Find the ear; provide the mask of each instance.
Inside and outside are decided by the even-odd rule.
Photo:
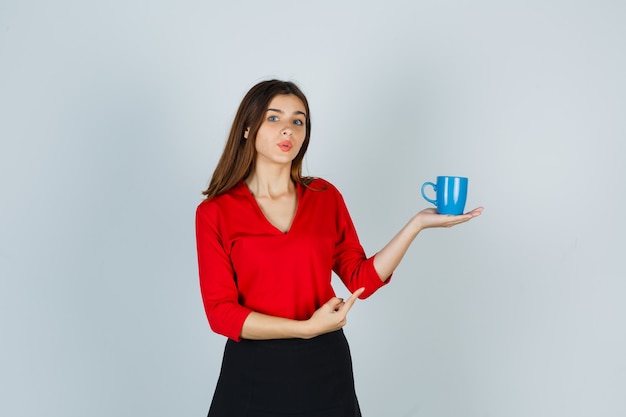
[[[244,138],[247,139],[248,139],[249,131],[250,131],[250,127],[248,127],[244,132]]]

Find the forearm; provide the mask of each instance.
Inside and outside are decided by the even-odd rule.
[[[416,217],[413,217],[374,257],[374,268],[383,281],[387,281],[401,261],[406,253],[409,247],[421,230],[421,228],[418,224]]]
[[[241,333],[241,338],[245,339],[260,340],[296,338],[301,338],[306,339],[315,336],[311,331],[307,321],[293,320],[280,317],[272,316],[256,312],[251,312],[245,320]]]
[[[295,338],[309,339],[320,335],[341,329],[346,323],[346,316],[356,300],[363,292],[365,288],[360,288],[354,292],[346,302],[341,298],[333,297],[320,307],[315,312],[308,320],[294,320],[253,312],[248,315],[244,323],[240,336],[244,339],[261,340]]]

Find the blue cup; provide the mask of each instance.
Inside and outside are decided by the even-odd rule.
[[[456,215],[463,214],[466,202],[468,182],[468,178],[451,176],[437,176],[437,184],[430,182],[426,182],[422,185],[421,192],[424,199],[435,205],[439,214]],[[428,186],[432,186],[437,197],[434,201],[426,196],[425,189]]]

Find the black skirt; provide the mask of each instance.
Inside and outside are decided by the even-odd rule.
[[[355,392],[351,357],[347,341],[342,329],[309,340],[299,339],[273,340],[263,341],[243,340],[239,342],[227,340],[221,371],[208,416],[217,417],[360,417],[361,415]]]

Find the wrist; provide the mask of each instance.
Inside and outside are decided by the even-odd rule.
[[[314,326],[310,319],[306,320],[298,321],[299,329],[299,337],[303,339],[310,339],[316,336]]]
[[[426,228],[423,224],[420,218],[418,213],[418,215],[416,215],[410,220],[409,225],[413,234],[416,236],[422,231]]]

